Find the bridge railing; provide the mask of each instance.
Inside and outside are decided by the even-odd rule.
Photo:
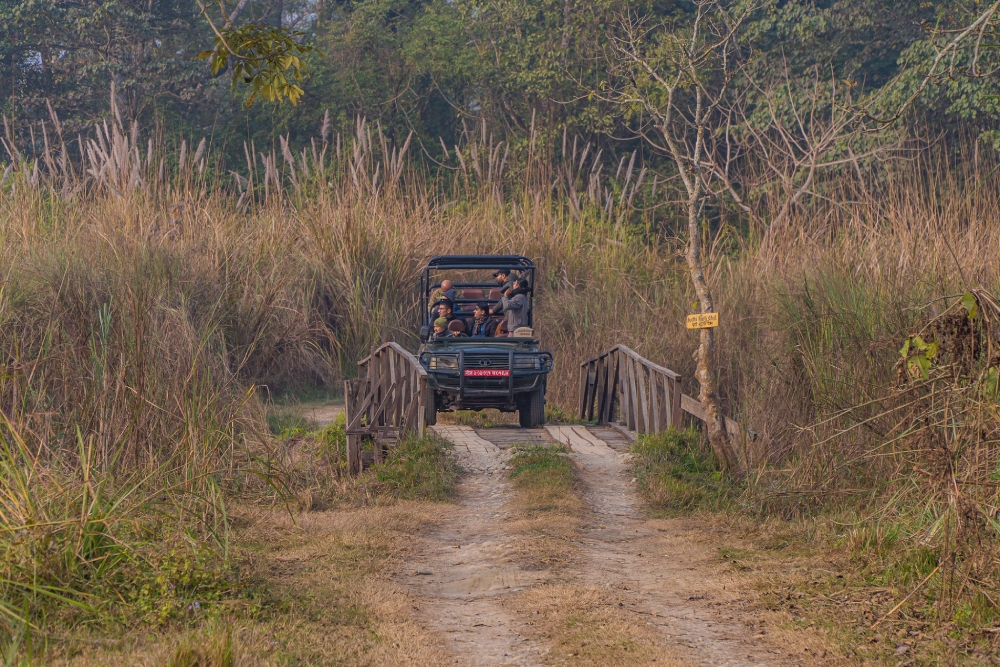
[[[612,424],[617,417],[620,426],[630,432],[642,434],[659,432],[671,427],[679,428],[683,426],[685,413],[704,421],[704,413],[697,399],[681,393],[681,378],[679,374],[642,357],[624,345],[618,345],[581,363],[580,380],[580,418],[602,425]],[[727,430],[731,437],[755,439],[755,434],[749,431],[744,432],[739,423],[726,417]]]
[[[427,372],[413,355],[395,343],[385,343],[359,362],[359,379],[345,381],[345,408],[348,466],[351,473],[360,473],[362,466],[362,441],[368,438],[374,440],[374,463],[382,462],[387,447],[395,444],[407,434],[424,435],[426,427],[425,414],[427,395]]]
[[[638,433],[655,433],[672,426],[679,428],[682,424],[681,376],[640,356],[623,345],[618,345],[581,363],[580,390],[580,415],[582,419],[603,424],[611,423],[619,407],[622,425],[630,431]]]

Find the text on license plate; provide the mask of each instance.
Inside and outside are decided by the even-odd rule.
[[[467,377],[510,377],[510,371],[506,369],[466,369],[463,374]]]

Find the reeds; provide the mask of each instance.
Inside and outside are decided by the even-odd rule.
[[[356,361],[383,339],[416,346],[417,272],[430,255],[454,253],[523,253],[537,260],[537,329],[557,359],[548,401],[569,411],[576,404],[578,361],[619,342],[683,374],[689,394],[696,338],[682,325],[694,299],[682,264],[668,200],[670,184],[651,176],[635,154],[604,163],[601,151],[566,136],[557,147],[513,146],[478,127],[459,146],[445,147],[447,162],[432,173],[406,137],[393,143],[380,129],[359,119],[351,136],[334,133],[326,121],[309,145],[244,146],[245,165],[221,165],[203,143],[167,151],[115,117],[74,150],[61,142],[54,113],[41,154],[30,157],[10,141],[0,202],[0,363],[8,364],[0,382],[0,405],[25,446],[34,471],[58,470],[81,485],[85,468],[114,478],[117,490],[133,475],[167,466],[181,480],[224,469],[231,489],[249,460],[269,460],[260,400],[279,392],[317,383],[331,387],[356,372]],[[710,276],[722,316],[719,365],[725,409],[760,435],[742,446],[748,507],[796,518],[835,506],[911,522],[895,531],[911,546],[933,544],[923,527],[939,519],[947,502],[917,471],[922,462],[906,456],[882,412],[896,389],[895,363],[907,333],[969,287],[1000,287],[997,160],[968,142],[917,151],[913,158],[827,176],[782,225],[764,235],[740,234],[717,218],[704,226]],[[995,455],[964,459],[957,479],[976,492],[976,505],[994,511]]]

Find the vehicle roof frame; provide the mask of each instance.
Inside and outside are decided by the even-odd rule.
[[[534,275],[536,267],[530,258],[519,255],[444,255],[432,257],[421,271],[420,286],[420,327],[430,326],[430,312],[429,293],[431,285],[430,279],[433,272],[452,270],[473,270],[478,269],[495,271],[501,269],[516,269],[522,276],[529,273],[529,290],[528,294],[529,304],[528,318],[529,326],[533,324],[533,297],[535,284]]]

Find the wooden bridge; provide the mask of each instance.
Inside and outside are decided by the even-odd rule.
[[[704,415],[697,400],[681,392],[681,378],[679,374],[642,357],[624,345],[618,345],[581,363],[579,418],[590,424],[591,435],[616,444],[634,440],[638,434],[656,433],[671,428],[680,428],[693,419],[704,421]],[[362,444],[366,439],[373,443],[373,462],[380,463],[389,449],[408,434],[421,436],[425,433],[433,403],[427,384],[427,373],[415,356],[395,343],[386,343],[359,362],[359,379],[345,381],[345,407],[348,463],[352,474],[362,470]],[[540,442],[552,442],[550,430],[509,428],[492,431],[490,439],[504,441],[512,437],[519,442],[541,438]],[[756,435],[744,430],[736,420],[726,418],[727,428],[732,438],[753,439]],[[585,437],[582,431],[576,436]]]

